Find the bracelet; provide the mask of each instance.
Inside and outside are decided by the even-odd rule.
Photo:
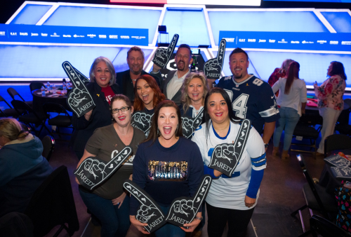
[[[197,217],[196,215],[195,219],[197,219],[201,221],[202,219],[203,221],[203,217]]]

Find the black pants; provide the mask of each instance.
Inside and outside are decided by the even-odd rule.
[[[220,208],[214,207],[206,203],[208,219],[208,237],[218,237],[222,236],[225,226],[228,221],[228,237],[245,237],[247,228],[248,225],[254,210],[254,208],[247,210],[236,210]]]

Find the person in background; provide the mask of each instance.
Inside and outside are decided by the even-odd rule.
[[[137,150],[138,145],[145,139],[143,132],[131,126],[131,119],[133,111],[133,107],[129,99],[125,95],[117,94],[112,97],[110,109],[114,123],[103,127],[97,128],[87,143],[82,157],[77,166],[78,167],[87,157],[97,157],[107,163],[128,145],[132,148],[132,153],[126,161],[119,169],[100,185],[91,191],[79,186],[79,192],[85,204],[89,210],[101,223],[101,237],[127,236],[126,235],[130,225],[129,216],[129,197],[123,188],[123,182],[130,177],[133,172],[133,160]]]
[[[113,95],[122,93],[119,86],[115,82],[115,71],[111,61],[107,58],[101,56],[95,59],[90,70],[90,83],[86,85],[86,87],[92,97],[96,107],[92,110],[88,112],[83,116],[79,118],[73,113],[72,123],[75,130],[72,138],[74,151],[79,159],[83,156],[85,145],[96,128],[106,126],[111,124],[111,117],[109,109],[109,104],[113,96]]]
[[[172,100],[179,106],[181,105],[181,87],[185,78],[190,72],[189,65],[193,62],[192,53],[190,46],[186,44],[181,44],[178,48],[176,53],[175,60],[177,66],[177,70],[168,72],[165,80],[163,80],[160,72],[159,72],[161,68],[154,64],[152,72],[150,74],[158,77],[161,82],[162,80],[161,86],[162,91],[165,95],[167,99]]]
[[[208,167],[214,149],[217,145],[224,144],[223,153],[227,154],[231,154],[231,148],[225,149],[231,144],[235,141],[240,127],[239,123],[240,119],[236,117],[231,107],[231,101],[227,93],[222,88],[213,88],[207,95],[205,101],[205,123],[195,133],[192,139],[199,147],[203,161],[204,172],[213,178],[210,189],[206,198],[206,202],[208,221],[208,237],[215,237],[222,236],[225,227],[228,222],[228,232],[227,236],[234,237],[244,237],[246,232],[247,227],[252,215],[258,199],[260,186],[266,166],[266,157],[264,143],[259,133],[252,126],[242,155],[233,159],[240,159],[238,164],[232,176],[229,177],[216,170],[212,169]],[[225,158],[230,158],[225,155]]]
[[[156,81],[152,76],[148,75],[142,75],[137,79],[135,88],[134,89],[134,104],[135,112],[140,111],[144,112],[147,114],[152,114],[154,113],[154,109],[161,101],[165,100],[165,96],[161,91],[158,86]]]
[[[199,149],[193,142],[183,137],[179,107],[173,101],[165,100],[156,107],[149,136],[145,142],[140,144],[136,155],[134,161],[133,181],[141,188],[145,190],[159,205],[163,213],[168,213],[171,204],[174,199],[182,196],[193,197],[203,177],[203,168],[201,156]],[[196,215],[196,218],[190,224],[184,224],[184,227],[180,227],[170,224],[166,224],[159,229],[155,231],[155,237],[162,237],[168,236],[177,237],[181,237],[185,236],[186,232],[193,232],[202,219],[201,207],[199,211]],[[131,222],[138,230],[144,234],[149,234],[143,227],[148,224],[139,222],[135,217],[139,206],[138,200],[131,196],[131,203],[130,218]],[[164,166],[168,165],[182,171],[180,175],[173,178],[161,178],[168,173],[162,173],[161,176],[155,175],[155,169],[151,168],[156,164],[159,166]]]
[[[36,137],[31,134],[27,131],[23,130],[20,124],[16,119],[10,118],[2,118],[0,121],[0,217],[11,212],[19,212],[23,213],[26,209],[30,201],[33,194],[46,178],[51,174],[53,170],[46,159],[42,156],[43,148],[42,142]]]
[[[137,79],[141,76],[147,74],[148,76],[148,73],[143,70],[144,63],[145,59],[144,56],[144,52],[139,47],[135,46],[129,49],[127,53],[127,63],[130,69],[122,72],[118,72],[116,75],[116,82],[120,87],[122,91],[122,93],[128,97],[133,104],[134,101],[134,89],[136,82]],[[158,86],[160,85],[160,81],[157,81]]]
[[[275,68],[274,72],[271,74],[268,80],[268,84],[272,87],[279,79],[279,78],[283,78],[286,77],[289,65],[295,60],[290,59],[286,59],[282,64],[281,68]]]
[[[206,79],[203,73],[195,73],[191,72],[193,73],[188,74],[185,79],[182,86],[182,95],[181,99],[182,105],[180,108],[181,116],[183,117],[194,118],[203,107],[205,98],[208,92],[207,84]]]
[[[324,155],[324,143],[326,138],[330,135],[334,134],[335,125],[340,114],[343,109],[344,104],[343,97],[345,91],[346,85],[346,78],[344,67],[341,62],[334,61],[330,63],[327,71],[328,79],[323,82],[321,86],[318,86],[316,82],[314,85],[315,94],[319,100],[318,105],[319,109],[319,113],[323,119],[323,123],[321,133],[322,138],[317,151],[320,155]]]
[[[293,134],[295,128],[302,114],[305,114],[305,110],[307,99],[307,92],[306,85],[304,80],[299,79],[299,74],[300,66],[298,62],[293,61],[288,68],[286,78],[281,78],[274,84],[272,88],[274,93],[279,92],[279,96],[277,100],[278,105],[280,106],[279,111],[280,117],[273,136],[273,144],[274,146],[272,154],[277,157],[279,150],[279,146],[281,135],[284,129],[284,143],[282,155],[282,159],[285,159],[289,157],[288,151],[290,147]]]

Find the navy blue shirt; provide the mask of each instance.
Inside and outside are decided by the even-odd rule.
[[[152,141],[148,141],[139,145],[138,149],[133,162],[133,181],[143,189],[159,204],[165,206],[169,206],[175,198],[184,196],[188,197],[192,197],[196,194],[197,189],[201,182],[204,174],[202,157],[198,147],[195,143],[181,136],[178,141],[170,148],[165,148],[159,143],[158,139],[153,143]],[[131,200],[130,215],[136,215],[139,203],[132,195]]]
[[[258,78],[252,75],[247,79],[239,83],[236,82],[233,78],[233,76],[224,77],[220,79],[216,86],[224,89],[228,94],[232,102],[232,107],[234,112],[237,117],[244,119],[246,118],[251,120],[252,126],[260,133],[262,133],[264,122],[273,122],[279,120],[279,112],[275,98],[272,90],[269,84]]]

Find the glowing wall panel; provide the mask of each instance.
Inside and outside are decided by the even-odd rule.
[[[248,71],[266,81],[267,81],[269,77],[276,67],[280,67],[282,63],[285,59],[292,59],[300,63],[300,70],[299,77],[305,80],[307,85],[312,85],[316,80],[320,85],[327,77],[327,71],[329,64],[333,61],[338,61],[344,64],[346,76],[351,77],[351,68],[347,66],[351,64],[351,54],[337,54],[329,53],[331,54],[319,53],[315,54],[309,53],[278,52],[269,52],[249,51],[248,49],[247,53],[249,54],[250,62]],[[224,64],[223,68],[223,72],[228,76],[232,74],[229,67],[229,56],[232,51],[226,51]],[[351,80],[346,80],[347,87],[351,86]],[[217,55],[217,52],[214,52],[214,55]]]
[[[132,9],[125,8],[125,9],[114,8],[70,6],[60,6],[47,20],[43,25],[52,25],[75,26],[98,27],[127,28],[149,29],[149,43],[152,43],[157,27],[161,11],[161,10]]]
[[[322,24],[313,12],[297,11],[232,11],[208,11],[211,26],[215,43],[218,44],[219,31],[261,31],[284,32],[288,31],[291,32],[329,32],[327,28]]]
[[[336,31],[339,33],[341,32],[346,33],[351,33],[351,17],[349,13],[347,12],[321,12],[322,14]]]
[[[53,5],[41,5],[31,4],[27,4],[16,17],[12,20],[11,24],[22,24],[35,25],[42,17],[52,6]]]
[[[191,46],[206,45],[210,45],[210,41],[203,11],[194,11],[176,10],[166,11],[165,17],[162,24],[167,26],[167,30],[169,33],[169,41],[174,34],[179,34],[178,46],[181,44],[187,44]]]

